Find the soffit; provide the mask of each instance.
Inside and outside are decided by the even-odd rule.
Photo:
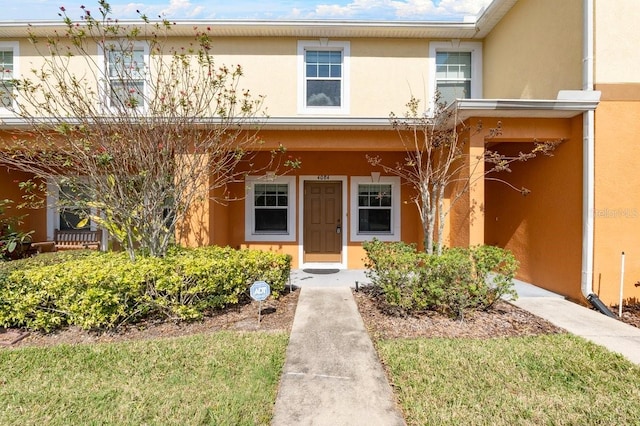
[[[498,118],[572,118],[585,112],[596,110],[599,100],[530,100],[508,99],[459,99],[448,108],[458,108],[457,121],[463,121],[469,118],[493,117]],[[392,130],[393,128],[388,117],[333,117],[293,116],[291,117],[270,117],[266,119],[256,119],[248,125],[259,128],[273,130]],[[20,128],[29,127],[30,123],[19,117],[0,117],[0,128]],[[216,124],[216,119],[202,120],[201,125]],[[42,122],[47,122],[47,118],[42,118]]]
[[[392,126],[388,117],[315,117],[297,116],[295,117],[270,117],[266,119],[256,119],[244,122],[246,126],[270,130],[392,130]],[[33,126],[33,122],[16,116],[0,117],[0,129],[23,128],[28,128]],[[203,119],[198,124],[203,126],[210,125],[215,125],[219,123],[218,119],[213,118],[211,119]],[[57,122],[43,117],[39,119],[43,124],[49,124]],[[68,123],[78,123],[81,121],[70,117]]]
[[[600,100],[536,100],[514,99],[459,99],[449,107],[452,108],[458,108],[458,120],[465,120],[472,117],[521,118],[571,118],[588,111],[594,111]]]
[[[168,34],[178,37],[189,37],[194,35],[194,27],[201,29],[208,29],[208,34],[213,37],[276,37],[317,38],[321,37],[338,38],[473,38],[476,33],[475,23],[417,22],[326,21],[208,21],[177,21]],[[65,27],[56,22],[36,22],[30,26],[25,22],[0,22],[0,38],[26,38],[29,27],[37,37],[46,37],[64,33]],[[139,22],[122,22],[123,25],[139,25]]]

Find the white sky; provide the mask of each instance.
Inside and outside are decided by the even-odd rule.
[[[151,19],[161,15],[169,19],[181,20],[214,19],[265,19],[270,20],[289,19],[380,20],[449,20],[460,21],[466,16],[476,16],[482,8],[487,6],[493,0],[216,0],[212,1],[200,0],[161,0],[139,1],[113,0],[110,3],[114,12],[113,17],[121,19],[134,19],[138,17],[136,10],[140,10]],[[81,4],[97,15],[98,5],[95,0],[85,2],[73,0],[0,0],[0,20],[20,20],[27,21],[50,20],[59,20],[59,8],[63,5],[71,18],[81,17]]]

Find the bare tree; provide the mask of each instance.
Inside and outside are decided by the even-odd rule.
[[[211,51],[212,43],[208,28],[194,28],[193,38],[186,45],[178,46],[172,34],[174,24],[162,18],[153,22],[143,15],[139,24],[123,23],[112,17],[110,4],[100,0],[98,19],[83,6],[83,19],[76,23],[60,7],[64,30],[49,37],[39,37],[35,29],[30,29],[30,40],[41,57],[26,76],[14,81],[16,113],[28,124],[27,129],[16,133],[12,140],[0,142],[0,163],[32,174],[37,178],[23,187],[44,189],[44,182],[57,188],[71,204],[84,214],[83,226],[88,219],[105,229],[135,258],[135,248],[147,249],[152,256],[163,256],[180,232],[201,203],[215,195],[221,200],[228,200],[227,184],[243,179],[247,169],[258,172],[251,160],[262,144],[256,132],[263,115],[263,98],[240,88],[239,84],[243,71],[241,65],[229,66],[215,64]],[[284,147],[271,152],[271,162],[261,165],[262,169],[277,170]],[[287,160],[286,166],[296,167],[295,161]]]
[[[371,165],[381,167],[387,173],[400,177],[416,191],[412,200],[417,207],[422,225],[425,251],[430,254],[442,255],[445,224],[445,220],[458,200],[468,192],[472,185],[481,179],[497,180],[526,195],[530,192],[525,188],[517,188],[495,174],[499,172],[509,172],[511,163],[530,160],[540,154],[551,156],[559,141],[534,142],[532,149],[526,152],[520,152],[515,156],[508,156],[493,150],[485,149],[482,155],[473,157],[466,153],[465,146],[467,142],[462,136],[466,131],[473,132],[483,131],[481,126],[470,130],[458,118],[458,110],[448,107],[436,97],[434,114],[426,114],[421,112],[419,100],[413,96],[407,104],[407,111],[403,117],[399,117],[392,113],[389,120],[397,131],[405,150],[405,157],[403,161],[392,164],[386,164],[381,156],[366,156]],[[486,139],[498,136],[501,132],[501,123],[496,128],[488,129]]]

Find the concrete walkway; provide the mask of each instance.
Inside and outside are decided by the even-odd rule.
[[[396,407],[394,397],[376,353],[358,311],[350,289],[359,284],[370,283],[362,270],[347,270],[326,274],[313,273],[309,271],[293,270],[291,276],[291,284],[301,289],[287,352],[285,365],[275,407],[273,426],[308,425],[403,425],[404,421]],[[623,355],[631,361],[640,365],[640,330],[587,308],[566,300],[561,296],[529,284],[517,281],[515,286],[520,298],[513,304],[547,320],[571,333],[582,337]]]
[[[640,365],[640,329],[627,324],[580,305],[566,300],[561,296],[543,290],[539,291],[531,291],[532,285],[521,283],[515,284],[523,290],[518,290],[519,298],[513,304],[540,317],[545,319],[575,335],[579,336],[605,347],[611,351],[621,354],[634,363]]]
[[[275,407],[275,413],[272,425],[277,426],[304,425],[329,425],[333,426],[348,425],[403,425],[404,421],[396,408],[394,397],[376,353],[358,311],[347,282],[343,280],[342,285],[322,287],[305,285],[301,289],[287,352],[285,365]]]

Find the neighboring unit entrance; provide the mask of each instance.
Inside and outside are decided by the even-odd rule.
[[[319,262],[325,262],[338,263],[342,261],[341,255],[342,243],[342,182],[304,182],[304,238],[303,242],[304,250],[304,263]]]

